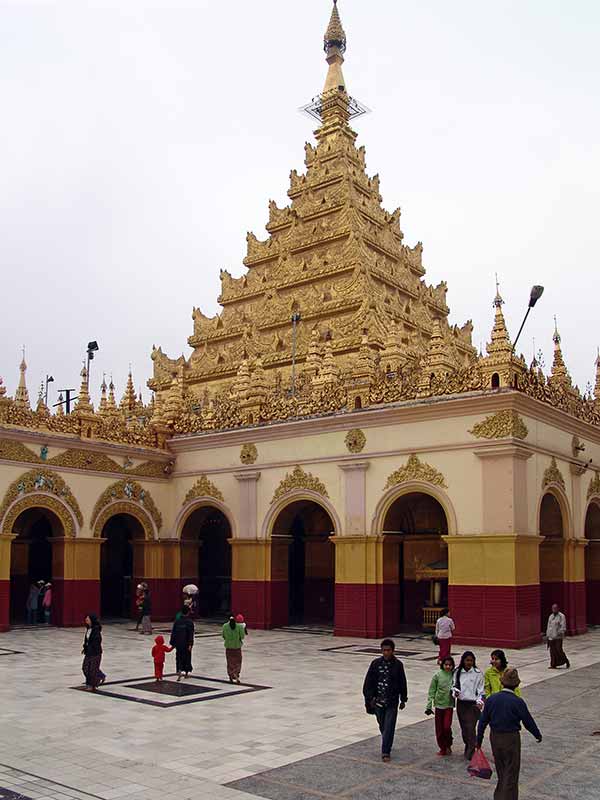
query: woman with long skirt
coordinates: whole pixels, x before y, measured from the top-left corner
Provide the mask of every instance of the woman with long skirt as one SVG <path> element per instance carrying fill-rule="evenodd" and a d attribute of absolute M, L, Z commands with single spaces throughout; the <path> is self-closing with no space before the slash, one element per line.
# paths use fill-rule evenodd
<path fill-rule="evenodd" d="M 226 655 L 227 671 L 230 683 L 240 684 L 240 676 L 242 664 L 242 645 L 245 633 L 243 623 L 238 623 L 234 616 L 230 616 L 228 622 L 223 625 L 222 630 L 222 634 L 224 641 Z"/>
<path fill-rule="evenodd" d="M 86 631 L 84 639 L 82 652 L 84 657 L 82 668 L 86 681 L 86 690 L 95 692 L 98 686 L 104 683 L 106 677 L 100 668 L 102 657 L 102 627 L 96 614 L 88 614 L 85 618 Z"/>
<path fill-rule="evenodd" d="M 470 651 L 465 651 L 462 656 L 454 675 L 452 693 L 457 702 L 456 708 L 463 741 L 465 746 L 464 751 L 465 758 L 470 761 L 477 745 L 476 727 L 484 704 L 484 675 L 476 666 L 476 661 L 474 653 Z"/>
<path fill-rule="evenodd" d="M 189 608 L 185 607 L 177 615 L 173 625 L 170 640 L 170 645 L 176 649 L 176 660 L 177 680 L 181 681 L 182 672 L 186 679 L 192 670 L 191 654 L 194 641 L 194 624 L 190 616 Z"/>

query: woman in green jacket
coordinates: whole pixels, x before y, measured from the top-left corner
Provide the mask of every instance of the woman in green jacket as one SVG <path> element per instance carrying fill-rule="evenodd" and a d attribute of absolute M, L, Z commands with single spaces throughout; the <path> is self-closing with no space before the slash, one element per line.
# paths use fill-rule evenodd
<path fill-rule="evenodd" d="M 453 709 L 455 703 L 452 693 L 453 674 L 455 667 L 455 663 L 453 657 L 447 656 L 442 661 L 439 669 L 433 676 L 429 689 L 427 706 L 425 712 L 426 716 L 433 714 L 432 706 L 435 706 L 435 727 L 436 737 L 439 748 L 438 756 L 450 756 L 453 741 L 452 728 Z"/>
<path fill-rule="evenodd" d="M 230 616 L 229 621 L 222 626 L 222 633 L 225 647 L 228 677 L 231 683 L 240 684 L 240 675 L 242 663 L 242 645 L 245 633 L 243 625 L 236 622 L 234 616 Z"/>
<path fill-rule="evenodd" d="M 485 695 L 486 699 L 492 695 L 500 692 L 504 688 L 501 682 L 502 676 L 508 667 L 507 659 L 504 651 L 498 649 L 491 652 L 490 666 L 486 671 L 484 675 Z M 521 692 L 519 687 L 515 687 L 514 693 L 521 698 Z"/>

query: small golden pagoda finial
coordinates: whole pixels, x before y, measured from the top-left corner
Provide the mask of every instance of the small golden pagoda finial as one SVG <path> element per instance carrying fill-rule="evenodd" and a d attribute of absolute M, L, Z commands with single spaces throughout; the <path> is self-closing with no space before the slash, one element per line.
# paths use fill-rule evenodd
<path fill-rule="evenodd" d="M 126 388 L 120 403 L 120 408 L 124 411 L 129 413 L 134 411 L 136 406 L 136 396 L 132 376 L 131 364 L 130 364 L 127 381 Z"/>
<path fill-rule="evenodd" d="M 106 378 L 105 373 L 103 373 L 103 378 L 101 386 L 101 397 L 99 406 L 98 413 L 102 415 L 106 415 L 108 411 L 107 389 Z"/>
<path fill-rule="evenodd" d="M 595 361 L 596 373 L 594 393 L 594 397 L 596 402 L 600 402 L 600 346 L 597 353 L 597 357 Z"/>
<path fill-rule="evenodd" d="M 65 412 L 64 407 L 64 397 L 62 393 L 63 392 L 60 392 L 58 398 L 58 403 L 56 407 L 56 414 L 59 416 L 64 416 Z"/>
<path fill-rule="evenodd" d="M 6 388 L 3 381 L 2 377 L 0 377 L 0 398 L 2 398 L 6 396 Z"/>
<path fill-rule="evenodd" d="M 77 402 L 76 411 L 81 412 L 83 411 L 92 413 L 93 409 L 89 393 L 88 384 L 88 375 L 86 365 L 84 360 L 80 375 L 82 379 Z"/>
<path fill-rule="evenodd" d="M 324 38 L 324 48 L 327 53 L 331 47 L 336 47 L 342 54 L 346 48 L 346 36 L 342 24 L 337 5 L 337 0 L 333 0 L 333 7 L 330 19 Z"/>
<path fill-rule="evenodd" d="M 112 414 L 116 413 L 117 409 L 115 397 L 115 388 L 112 375 L 111 376 L 108 389 L 109 389 L 108 395 L 107 408 L 107 413 Z"/>
<path fill-rule="evenodd" d="M 40 416 L 45 417 L 50 416 L 50 412 L 45 402 L 45 387 L 43 379 L 40 385 L 36 409 L 36 413 Z"/>
<path fill-rule="evenodd" d="M 571 386 L 571 377 L 566 367 L 563 356 L 561 346 L 561 337 L 558 328 L 556 314 L 554 317 L 555 328 L 553 336 L 554 348 L 554 358 L 549 382 L 553 384 L 561 384 Z"/>
<path fill-rule="evenodd" d="M 22 351 L 22 360 L 19 367 L 20 373 L 19 383 L 15 394 L 14 401 L 16 405 L 25 408 L 30 408 L 29 396 L 26 384 L 26 375 L 27 365 L 25 361 L 25 347 L 23 344 Z"/>

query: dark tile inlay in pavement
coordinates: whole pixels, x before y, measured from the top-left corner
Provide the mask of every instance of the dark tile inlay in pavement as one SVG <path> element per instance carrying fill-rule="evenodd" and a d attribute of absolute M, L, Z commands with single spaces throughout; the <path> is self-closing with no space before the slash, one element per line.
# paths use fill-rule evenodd
<path fill-rule="evenodd" d="M 128 684 L 128 688 L 134 689 L 138 689 L 162 695 L 181 697 L 215 691 L 214 686 L 213 688 L 194 684 L 163 680 L 162 682 L 150 682 L 144 683 Z"/>
<path fill-rule="evenodd" d="M 0 786 L 0 800 L 29 800 L 31 799 L 22 794 L 14 792 L 6 788 Z"/>

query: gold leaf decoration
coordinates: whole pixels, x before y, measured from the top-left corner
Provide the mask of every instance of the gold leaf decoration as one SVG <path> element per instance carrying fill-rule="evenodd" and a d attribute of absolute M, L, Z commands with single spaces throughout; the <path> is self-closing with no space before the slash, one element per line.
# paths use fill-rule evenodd
<path fill-rule="evenodd" d="M 529 432 L 527 426 L 517 412 L 511 409 L 507 409 L 487 417 L 481 422 L 477 423 L 469 432 L 478 438 L 493 439 L 497 439 L 511 437 L 521 439 L 525 439 Z"/>
<path fill-rule="evenodd" d="M 43 495 L 51 494 L 58 498 L 71 509 L 79 525 L 83 526 L 83 517 L 79 505 L 70 488 L 59 474 L 45 469 L 35 469 L 23 474 L 10 485 L 4 496 L 0 509 L 0 521 L 4 518 L 10 506 L 19 498 L 39 493 L 40 505 L 44 507 L 50 507 L 47 503 L 41 502 Z M 8 533 L 12 528 L 12 524 L 5 519 L 1 526 L 3 531 L 9 528 Z M 64 527 L 66 535 L 74 535 L 72 520 L 67 524 L 71 532 L 67 534 L 67 526 Z M 65 515 L 64 508 L 62 513 L 58 515 L 65 526 Z M 35 507 L 36 502 L 28 502 L 26 508 Z M 25 506 L 18 512 L 21 513 Z"/>
<path fill-rule="evenodd" d="M 37 454 L 20 442 L 8 439 L 0 439 L 0 459 L 22 462 L 23 463 L 42 463 L 43 461 Z"/>
<path fill-rule="evenodd" d="M 172 473 L 174 462 L 172 461 L 165 462 L 159 461 L 146 461 L 134 467 L 132 467 L 126 470 L 127 474 L 142 477 L 165 478 Z"/>
<path fill-rule="evenodd" d="M 125 479 L 112 484 L 102 493 L 95 504 L 90 523 L 92 528 L 95 529 L 97 520 L 104 508 L 110 504 L 118 500 L 126 501 L 132 504 L 137 504 L 143 508 L 150 516 L 153 520 L 158 531 L 162 526 L 162 516 L 155 504 L 149 491 L 143 488 L 140 484 L 135 481 Z"/>
<path fill-rule="evenodd" d="M 247 443 L 242 446 L 240 454 L 240 459 L 241 463 L 248 465 L 254 464 L 256 462 L 258 455 L 258 451 L 256 447 L 253 443 Z"/>
<path fill-rule="evenodd" d="M 417 455 L 413 453 L 409 457 L 406 465 L 393 472 L 388 478 L 385 487 L 387 489 L 405 482 L 416 480 L 438 486 L 442 488 L 448 488 L 443 474 L 432 466 L 424 462 L 421 462 Z"/>
<path fill-rule="evenodd" d="M 344 441 L 349 452 L 356 454 L 362 452 L 366 444 L 366 437 L 362 429 L 352 429 L 347 433 Z"/>
<path fill-rule="evenodd" d="M 202 497 L 211 497 L 220 501 L 225 500 L 221 491 L 203 474 L 193 485 L 186 495 L 183 504 L 184 505 L 197 498 Z"/>
<path fill-rule="evenodd" d="M 325 497 L 330 497 L 323 482 L 312 474 L 305 471 L 297 464 L 291 473 L 287 473 L 285 478 L 281 482 L 274 493 L 271 503 L 273 503 L 287 493 L 296 489 L 306 489 L 317 493 Z"/>
<path fill-rule="evenodd" d="M 595 472 L 592 478 L 588 487 L 587 494 L 587 501 L 593 496 L 600 496 L 600 472 Z"/>
<path fill-rule="evenodd" d="M 551 463 L 544 473 L 542 485 L 544 488 L 550 484 L 559 484 L 564 491 L 565 488 L 565 483 L 564 478 L 558 467 L 555 457 L 552 457 Z"/>
<path fill-rule="evenodd" d="M 104 454 L 78 449 L 71 449 L 63 452 L 49 459 L 47 463 L 57 466 L 86 470 L 105 472 L 123 472 L 122 468 L 116 461 Z"/>

